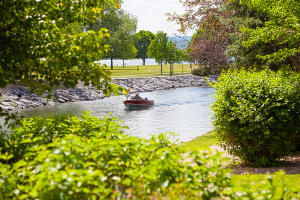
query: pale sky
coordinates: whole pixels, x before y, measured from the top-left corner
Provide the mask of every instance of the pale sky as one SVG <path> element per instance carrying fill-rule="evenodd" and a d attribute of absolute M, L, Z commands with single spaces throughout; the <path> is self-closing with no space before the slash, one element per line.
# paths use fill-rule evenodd
<path fill-rule="evenodd" d="M 122 8 L 129 13 L 136 16 L 138 19 L 138 30 L 147 30 L 153 32 L 154 34 L 158 31 L 164 31 L 170 36 L 174 35 L 178 35 L 177 29 L 178 30 L 180 26 L 172 22 L 168 22 L 166 14 L 168 12 L 173 13 L 174 11 L 177 13 L 184 13 L 184 9 L 179 1 L 180 0 L 123 0 Z M 189 33 L 190 35 L 193 33 Z"/>

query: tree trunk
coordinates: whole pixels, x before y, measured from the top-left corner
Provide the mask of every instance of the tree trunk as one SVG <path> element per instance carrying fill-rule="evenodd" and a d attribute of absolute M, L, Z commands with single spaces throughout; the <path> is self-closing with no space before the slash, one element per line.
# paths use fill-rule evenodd
<path fill-rule="evenodd" d="M 147 59 L 143 58 L 143 65 L 145 66 L 146 61 L 145 60 Z"/>
<path fill-rule="evenodd" d="M 113 70 L 113 57 L 111 57 L 111 70 Z"/>
<path fill-rule="evenodd" d="M 123 67 L 125 67 L 124 58 L 123 60 Z"/>
<path fill-rule="evenodd" d="M 183 61 L 182 63 L 182 75 L 183 73 Z"/>
<path fill-rule="evenodd" d="M 163 74 L 162 69 L 162 61 L 160 62 L 161 64 L 161 76 Z"/>

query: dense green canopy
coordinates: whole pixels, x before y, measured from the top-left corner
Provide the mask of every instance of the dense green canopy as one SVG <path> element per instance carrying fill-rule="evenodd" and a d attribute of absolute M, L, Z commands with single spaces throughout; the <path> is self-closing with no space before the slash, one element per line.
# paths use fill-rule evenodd
<path fill-rule="evenodd" d="M 254 28 L 248 27 L 244 27 L 241 31 L 250 34 L 249 39 L 243 43 L 243 47 L 250 48 L 261 45 L 269 45 L 269 51 L 261 52 L 255 57 L 262 60 L 263 64 L 271 67 L 277 69 L 285 65 L 288 65 L 296 70 L 300 68 L 300 11 L 300 2 L 297 0 L 280 0 L 276 1 L 270 0 L 242 0 L 241 3 L 247 5 L 252 10 L 259 13 L 263 13 L 267 18 L 263 26 Z"/>
<path fill-rule="evenodd" d="M 131 59 L 135 58 L 137 54 L 137 50 L 134 45 L 135 41 L 134 33 L 136 32 L 137 26 L 137 21 L 136 17 L 128 13 L 121 9 L 116 10 L 111 8 L 106 9 L 102 18 L 98 17 L 94 23 L 88 25 L 86 29 L 97 31 L 101 29 L 101 28 L 105 28 L 109 30 L 110 38 L 106 42 L 110 47 L 110 51 L 103 56 L 111 59 L 111 62 L 113 62 L 113 59 Z M 113 69 L 113 63 L 111 63 L 111 69 Z"/>
<path fill-rule="evenodd" d="M 50 95 L 53 87 L 62 84 L 68 86 L 74 87 L 78 81 L 82 81 L 86 84 L 90 83 L 108 94 L 112 91 L 118 93 L 117 87 L 110 84 L 110 73 L 96 63 L 108 48 L 103 42 L 109 35 L 108 30 L 102 28 L 99 32 L 91 31 L 81 31 L 77 33 L 69 33 L 67 27 L 71 24 L 76 23 L 81 25 L 81 27 L 94 21 L 97 16 L 102 15 L 105 8 L 110 7 L 117 7 L 117 0 L 81 0 L 77 1 L 67 0 L 62 1 L 50 0 L 45 1 L 35 0 L 30 0 L 26 1 L 20 0 L 4 0 L 0 2 L 0 87 L 2 88 L 11 83 L 21 82 L 40 94 L 48 90 Z"/>
<path fill-rule="evenodd" d="M 148 48 L 151 42 L 155 37 L 155 36 L 152 32 L 148 31 L 146 31 L 142 30 L 135 34 L 136 39 L 137 37 L 136 45 L 135 45 L 138 51 L 137 56 L 137 58 L 139 58 L 143 60 L 143 65 L 145 65 L 145 61 L 147 57 L 148 59 Z"/>

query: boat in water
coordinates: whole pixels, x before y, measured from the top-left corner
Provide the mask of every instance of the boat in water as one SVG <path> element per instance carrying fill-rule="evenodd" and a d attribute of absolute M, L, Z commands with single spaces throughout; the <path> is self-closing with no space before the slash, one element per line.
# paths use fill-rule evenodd
<path fill-rule="evenodd" d="M 123 101 L 124 105 L 128 108 L 141 108 L 154 106 L 154 100 L 149 100 L 146 98 L 144 98 L 140 97 L 138 94 L 136 95 L 135 96 L 128 100 Z"/>

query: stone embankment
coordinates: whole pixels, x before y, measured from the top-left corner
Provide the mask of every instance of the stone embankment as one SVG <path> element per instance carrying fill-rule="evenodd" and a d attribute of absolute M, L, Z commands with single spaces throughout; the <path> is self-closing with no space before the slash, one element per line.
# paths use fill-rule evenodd
<path fill-rule="evenodd" d="M 42 106 L 51 106 L 60 103 L 83 101 L 87 101 L 101 99 L 105 97 L 103 94 L 94 87 L 90 86 L 85 86 L 79 83 L 75 89 L 69 88 L 63 88 L 59 89 L 54 92 L 55 101 L 51 100 L 47 100 L 46 96 L 39 96 L 30 92 L 26 87 L 18 85 L 10 85 L 5 88 L 1 90 L 0 102 L 0 106 L 3 110 L 8 111 L 12 111 L 36 108 Z M 153 77 L 139 78 L 114 79 L 114 83 L 119 85 L 130 89 L 130 93 L 143 92 L 158 90 L 163 90 L 168 89 L 185 87 L 202 86 L 208 86 L 207 81 L 202 77 L 195 76 L 191 75 L 185 75 L 183 76 Z M 218 77 L 212 76 L 207 78 L 213 83 Z"/>

